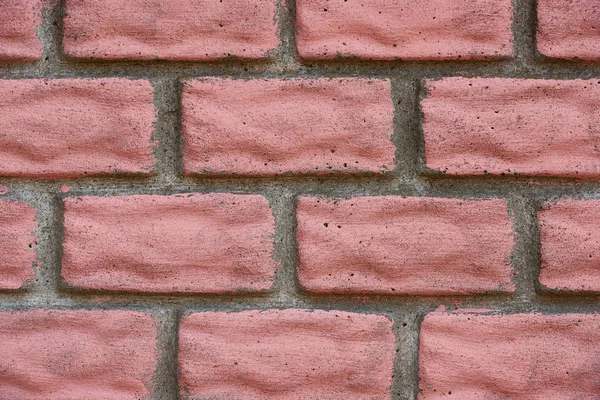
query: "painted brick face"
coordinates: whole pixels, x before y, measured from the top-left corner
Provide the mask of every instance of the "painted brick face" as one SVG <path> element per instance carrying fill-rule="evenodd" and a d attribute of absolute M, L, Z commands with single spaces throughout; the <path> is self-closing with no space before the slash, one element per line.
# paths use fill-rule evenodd
<path fill-rule="evenodd" d="M 265 197 L 254 195 L 213 194 L 205 195 L 183 194 L 170 196 L 140 196 L 70 198 L 65 200 L 65 237 L 62 276 L 70 286 L 87 289 L 145 292 L 203 292 L 256 291 L 270 288 L 276 267 L 272 257 L 274 228 L 273 216 Z"/>
<path fill-rule="evenodd" d="M 152 86 L 146 80 L 108 79 L 62 79 L 0 80 L 0 133 L 0 176 L 27 178 L 70 178 L 86 176 L 114 174 L 149 174 L 154 163 L 152 138 L 155 115 Z"/>
<path fill-rule="evenodd" d="M 275 2 L 271 0 L 239 0 L 217 1 L 193 0 L 171 0 L 167 1 L 131 0 L 123 1 L 67 0 L 63 42 L 66 54 L 75 57 L 106 59 L 126 59 L 149 60 L 157 59 L 180 60 L 211 60 L 230 57 L 256 59 L 265 57 L 278 46 Z"/>
<path fill-rule="evenodd" d="M 447 78 L 439 81 L 428 81 L 427 86 L 428 96 L 421 101 L 424 118 L 423 128 L 427 166 L 451 175 L 514 174 L 587 178 L 600 178 L 600 166 L 596 136 L 600 129 L 600 80 L 575 80 L 503 79 L 499 78 L 483 79 Z"/>
<path fill-rule="evenodd" d="M 546 203 L 538 214 L 540 225 L 541 249 L 541 261 L 540 283 L 548 288 L 553 289 L 575 291 L 595 291 L 600 292 L 600 268 L 597 263 L 600 256 L 600 239 L 598 235 L 600 217 L 600 200 L 565 200 L 554 203 Z"/>
<path fill-rule="evenodd" d="M 35 248 L 36 211 L 27 205 L 22 203 L 0 200 L 0 289 L 18 289 L 28 280 L 33 279 L 35 275 L 33 267 L 36 259 Z"/>
<path fill-rule="evenodd" d="M 180 375 L 182 395 L 189 395 L 193 398 L 280 399 L 389 399 L 395 349 L 390 320 L 383 316 L 358 314 L 336 311 L 269 310 L 232 313 L 212 312 L 191 314 L 182 319 L 179 340 Z"/>
<path fill-rule="evenodd" d="M 349 79 L 240 80 L 220 79 L 204 79 L 187 82 L 184 87 L 182 105 L 183 109 L 184 173 L 192 174 L 275 175 L 289 173 L 309 173 L 313 174 L 369 172 L 380 173 L 393 169 L 395 147 L 391 141 L 394 114 L 389 80 Z"/>
<path fill-rule="evenodd" d="M 596 0 L 538 0 L 537 4 L 538 10 L 538 24 L 537 35 L 538 49 L 544 56 L 566 59 L 600 60 L 600 3 Z"/>
<path fill-rule="evenodd" d="M 492 291 L 512 291 L 510 259 L 513 242 L 510 222 L 505 202 L 501 200 L 466 200 L 423 198 L 388 197 L 360 197 L 343 200 L 329 200 L 321 198 L 300 198 L 297 209 L 298 219 L 297 237 L 299 252 L 298 280 L 305 289 L 317 292 L 403 294 L 465 294 Z"/>
<path fill-rule="evenodd" d="M 367 0 L 356 1 L 298 0 L 296 4 L 296 19 L 298 52 L 301 57 L 309 59 L 333 59 L 340 56 L 382 60 L 404 59 L 409 60 L 438 60 L 479 59 L 507 57 L 512 56 L 512 36 L 511 32 L 512 8 L 510 0 L 421 0 L 413 1 Z"/>
<path fill-rule="evenodd" d="M 0 370 L 3 376 L 0 380 L 0 397 L 4 399 L 26 399 L 30 400 L 61 399 L 80 399 L 133 400 L 149 398 L 152 378 L 156 368 L 157 358 L 156 331 L 155 323 L 150 316 L 138 312 L 122 311 L 95 311 L 36 310 L 24 312 L 0 312 Z"/>
<path fill-rule="evenodd" d="M 434 312 L 426 317 L 421 327 L 419 353 L 421 399 L 457 398 L 464 399 L 482 399 L 503 398 L 537 400 L 552 398 L 591 399 L 600 397 L 600 384 L 597 378 L 597 367 L 600 351 L 597 343 L 600 338 L 600 317 L 596 314 L 543 315 L 533 314 L 499 315 L 490 316 L 467 314 L 457 315 Z"/>
<path fill-rule="evenodd" d="M 2 22 L 0 25 L 0 60 L 19 61 L 34 60 L 40 58 L 42 51 L 41 43 L 37 36 L 36 31 L 41 22 L 41 14 L 42 2 L 39 0 L 5 0 L 0 3 L 0 14 L 2 17 Z"/>

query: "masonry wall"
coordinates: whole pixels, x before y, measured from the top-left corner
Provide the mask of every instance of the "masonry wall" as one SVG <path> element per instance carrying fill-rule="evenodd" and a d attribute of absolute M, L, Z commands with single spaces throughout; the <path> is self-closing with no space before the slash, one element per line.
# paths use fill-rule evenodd
<path fill-rule="evenodd" d="M 0 291 L 0 399 L 551 399 L 600 399 L 598 368 L 600 360 L 600 238 L 600 1 L 527 0 L 210 0 L 151 1 L 147 0 L 0 0 Z"/>

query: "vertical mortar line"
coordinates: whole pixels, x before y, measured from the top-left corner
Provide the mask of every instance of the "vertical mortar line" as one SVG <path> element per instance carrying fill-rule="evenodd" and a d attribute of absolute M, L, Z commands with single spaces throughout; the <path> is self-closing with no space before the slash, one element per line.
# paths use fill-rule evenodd
<path fill-rule="evenodd" d="M 153 391 L 152 398 L 156 400 L 175 400 L 179 399 L 179 376 L 178 353 L 179 324 L 181 313 L 177 307 L 171 307 L 156 312 L 155 317 L 159 319 L 157 331 L 157 342 L 159 358 L 158 357 L 157 368 L 153 380 Z"/>
<path fill-rule="evenodd" d="M 511 258 L 511 262 L 513 269 L 513 282 L 516 287 L 516 293 L 517 299 L 525 305 L 529 305 L 536 301 L 536 290 L 539 271 L 540 259 L 540 247 L 539 228 L 537 215 L 538 205 L 534 199 L 516 196 L 508 199 L 508 208 L 513 221 L 514 240 L 515 242 Z"/>
<path fill-rule="evenodd" d="M 280 41 L 278 63 L 280 68 L 285 71 L 290 70 L 297 70 L 299 66 L 297 59 L 296 36 L 295 22 L 296 14 L 296 7 L 295 0 L 277 0 L 277 12 L 278 34 Z"/>
<path fill-rule="evenodd" d="M 397 400 L 416 400 L 419 392 L 419 378 L 418 363 L 419 337 L 420 325 L 424 317 L 414 309 L 406 309 L 406 310 L 394 312 L 393 316 L 394 320 L 394 329 L 397 339 L 397 350 L 394 368 L 395 375 L 392 387 L 392 399 Z"/>
<path fill-rule="evenodd" d="M 30 203 L 35 207 L 37 216 L 36 244 L 37 262 L 36 282 L 33 288 L 34 295 L 43 303 L 58 297 L 61 279 L 60 272 L 63 251 L 62 248 L 64 237 L 64 208 L 62 200 L 60 196 L 49 193 L 38 193 L 30 193 L 31 198 Z"/>
<path fill-rule="evenodd" d="M 418 177 L 422 162 L 423 146 L 423 141 L 420 129 L 421 115 L 419 101 L 419 81 L 414 79 L 404 80 L 392 78 L 391 82 L 392 86 L 391 94 L 394 107 L 394 131 L 392 140 L 396 148 L 396 174 L 401 180 L 408 181 L 415 181 Z"/>
<path fill-rule="evenodd" d="M 156 120 L 153 138 L 157 143 L 154 152 L 156 159 L 155 170 L 158 180 L 167 185 L 173 185 L 179 183 L 183 170 L 183 164 L 181 130 L 182 123 L 181 118 L 181 102 L 182 84 L 177 77 L 170 76 L 156 78 L 151 80 L 154 90 L 154 103 L 156 110 Z"/>
<path fill-rule="evenodd" d="M 536 59 L 537 53 L 536 37 L 537 23 L 536 6 L 537 0 L 513 0 L 513 9 L 514 9 L 512 29 L 514 39 L 514 56 L 517 67 L 519 71 L 525 73 L 530 72 L 534 65 Z"/>
<path fill-rule="evenodd" d="M 42 7 L 42 20 L 41 24 L 38 28 L 38 36 L 42 44 L 42 57 L 40 61 L 40 72 L 43 74 L 59 67 L 61 61 L 62 51 L 62 44 L 63 24 L 65 0 L 44 0 Z"/>
<path fill-rule="evenodd" d="M 274 258 L 278 266 L 275 275 L 275 279 L 273 287 L 274 294 L 281 303 L 287 303 L 294 300 L 298 292 L 297 275 L 296 270 L 298 263 L 298 254 L 296 238 L 297 221 L 296 220 L 296 195 L 290 191 L 284 189 L 267 196 L 275 218 Z"/>

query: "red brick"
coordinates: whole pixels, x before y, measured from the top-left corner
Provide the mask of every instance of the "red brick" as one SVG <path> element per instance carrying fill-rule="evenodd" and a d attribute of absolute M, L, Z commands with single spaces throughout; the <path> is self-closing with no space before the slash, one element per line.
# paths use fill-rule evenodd
<path fill-rule="evenodd" d="M 0 175 L 12 177 L 37 178 L 67 178 L 118 173 L 139 174 L 149 174 L 154 162 L 151 139 L 155 117 L 152 88 L 147 81 L 120 79 L 67 79 L 45 80 L 32 79 L 28 80 L 0 80 Z"/>
<path fill-rule="evenodd" d="M 61 311 L 35 310 L 26 312 L 0 313 L 0 370 L 2 374 L 0 381 L 0 397 L 4 399 L 102 399 L 106 400 L 147 399 L 151 391 L 152 377 L 156 367 L 157 352 L 155 323 L 148 315 L 137 312 L 119 311 Z"/>
<path fill-rule="evenodd" d="M 74 57 L 113 59 L 128 59 L 151 60 L 158 59 L 181 60 L 214 60 L 226 57 L 234 57 L 254 59 L 268 57 L 268 53 L 278 47 L 275 0 L 230 0 L 209 2 L 204 0 L 129 0 L 124 2 L 119 0 L 67 0 L 63 44 L 67 54 Z"/>
<path fill-rule="evenodd" d="M 513 242 L 507 207 L 503 200 L 472 200 L 421 198 L 386 197 L 358 197 L 345 200 L 331 200 L 315 198 L 300 198 L 297 208 L 298 221 L 297 234 L 299 253 L 298 280 L 306 290 L 318 292 L 437 295 L 481 293 L 491 291 L 512 291 L 510 258 Z"/>
<path fill-rule="evenodd" d="M 564 200 L 559 202 L 545 204 L 543 208 L 538 214 L 540 225 L 541 247 L 541 255 L 542 261 L 540 275 L 540 282 L 548 288 L 575 291 L 600 291 L 600 268 L 598 264 L 600 257 L 600 200 Z"/>
<path fill-rule="evenodd" d="M 512 6 L 510 0 L 418 0 L 393 2 L 388 0 L 364 0 L 358 1 L 298 0 L 296 18 L 298 52 L 301 57 L 309 59 L 333 59 L 340 56 L 387 60 L 397 59 L 422 60 L 485 59 L 512 56 Z"/>
<path fill-rule="evenodd" d="M 35 241 L 36 215 L 35 210 L 26 204 L 6 201 L 0 201 L 0 289 L 19 289 L 26 281 L 35 278 L 35 273 L 33 267 L 36 260 L 36 256 L 34 248 Z"/>
<path fill-rule="evenodd" d="M 597 144 L 593 137 L 594 132 L 600 132 L 600 80 L 522 80 L 496 78 L 481 79 L 449 78 L 427 83 L 428 97 L 422 100 L 424 119 L 423 128 L 427 166 L 452 175 L 513 174 L 591 178 L 600 178 L 600 167 Z"/>
<path fill-rule="evenodd" d="M 348 173 L 367 172 L 380 173 L 393 169 L 395 148 L 391 141 L 394 109 L 391 98 L 389 81 L 383 80 L 350 78 L 340 79 L 241 80 L 207 78 L 188 82 L 184 86 L 183 101 L 184 172 L 188 174 L 199 173 L 266 175 L 275 175 L 285 173 Z"/>
<path fill-rule="evenodd" d="M 547 399 L 600 399 L 600 383 L 598 379 L 598 361 L 600 357 L 600 316 L 596 314 L 540 315 L 538 314 L 488 315 L 434 313 L 427 316 L 421 326 L 419 353 L 421 399 L 455 398 L 460 399 L 514 399 L 518 400 Z"/>
<path fill-rule="evenodd" d="M 600 60 L 600 2 L 596 0 L 538 0 L 538 24 L 537 36 L 538 48 L 541 53 L 549 57 L 568 59 Z"/>
<path fill-rule="evenodd" d="M 2 22 L 0 25 L 0 60 L 34 60 L 40 58 L 42 51 L 41 43 L 37 37 L 36 30 L 41 21 L 41 4 L 40 0 L 7 0 L 0 2 L 0 14 L 2 17 Z"/>
<path fill-rule="evenodd" d="M 390 399 L 395 349 L 391 321 L 384 316 L 355 314 L 337 311 L 270 310 L 231 313 L 213 312 L 193 314 L 182 319 L 179 339 L 180 380 L 182 396 L 188 395 L 193 398 L 246 399 Z"/>
<path fill-rule="evenodd" d="M 256 195 L 213 194 L 203 195 L 182 194 L 170 196 L 86 197 L 65 199 L 65 237 L 62 276 L 69 285 L 80 288 L 104 290 L 123 290 L 139 292 L 207 292 L 252 291 L 269 289 L 272 283 L 276 266 L 272 258 L 274 227 L 274 219 L 266 198 Z"/>

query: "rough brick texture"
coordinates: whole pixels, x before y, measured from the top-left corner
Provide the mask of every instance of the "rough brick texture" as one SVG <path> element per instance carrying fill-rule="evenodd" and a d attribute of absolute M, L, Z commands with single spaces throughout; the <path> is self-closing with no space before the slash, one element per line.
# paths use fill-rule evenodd
<path fill-rule="evenodd" d="M 106 59 L 127 59 L 212 60 L 228 57 L 249 58 L 253 59 L 267 57 L 269 52 L 278 47 L 275 0 L 227 0 L 223 1 L 185 0 L 154 1 L 148 0 L 107 1 L 85 0 L 66 0 L 66 12 L 63 45 L 67 54 L 74 57 Z"/>
<path fill-rule="evenodd" d="M 22 61 L 29 60 L 34 60 L 40 57 L 42 52 L 42 48 L 41 43 L 37 36 L 36 31 L 41 22 L 41 10 L 42 4 L 40 0 L 3 0 L 0 4 L 0 14 L 2 18 L 2 22 L 0 25 L 0 60 L 18 60 Z"/>
<path fill-rule="evenodd" d="M 34 209 L 25 204 L 0 200 L 0 289 L 18 289 L 28 280 L 33 279 L 35 275 L 33 267 L 36 259 L 35 250 L 36 213 Z"/>
<path fill-rule="evenodd" d="M 192 314 L 182 319 L 179 341 L 181 386 L 183 395 L 190 395 L 194 398 L 237 399 L 381 399 L 389 399 L 395 353 L 394 338 L 391 321 L 383 316 L 357 314 L 337 311 L 270 310 L 233 313 L 213 312 Z"/>
<path fill-rule="evenodd" d="M 274 220 L 266 198 L 256 195 L 213 194 L 205 195 L 184 194 L 169 196 L 142 196 L 70 198 L 65 200 L 65 237 L 62 276 L 69 285 L 86 289 L 162 292 L 206 292 L 251 291 L 268 289 L 272 284 L 275 267 L 272 257 L 274 228 Z"/>
<path fill-rule="evenodd" d="M 58 79 L 52 80 L 32 79 L 28 80 L 0 80 L 0 166 L 0 176 L 32 178 L 67 178 L 118 173 L 123 174 L 149 174 L 154 162 L 151 139 L 155 118 L 152 87 L 147 81 L 120 79 Z"/>
<path fill-rule="evenodd" d="M 538 26 L 537 35 L 538 49 L 544 56 L 567 59 L 600 60 L 600 3 L 596 0 L 538 0 Z"/>
<path fill-rule="evenodd" d="M 155 323 L 148 315 L 129 311 L 84 311 L 35 310 L 24 312 L 0 312 L 0 370 L 2 374 L 0 381 L 0 399 L 79 399 L 134 400 L 149 398 L 152 378 L 155 371 L 157 360 L 156 330 Z"/>
<path fill-rule="evenodd" d="M 297 237 L 299 252 L 298 280 L 305 289 L 318 292 L 339 292 L 417 294 L 463 294 L 493 291 L 512 291 L 510 258 L 513 241 L 510 222 L 505 202 L 501 200 L 466 200 L 423 198 L 388 197 L 360 197 L 343 200 L 331 200 L 315 198 L 300 198 L 297 209 L 298 219 Z"/>
<path fill-rule="evenodd" d="M 597 372 L 600 349 L 597 344 L 600 339 L 600 316 L 595 314 L 545 315 L 534 314 L 498 315 L 491 316 L 467 314 L 460 315 L 434 313 L 427 316 L 421 325 L 419 353 L 421 399 L 457 398 L 462 399 L 487 399 L 504 398 L 530 400 L 555 399 L 595 399 L 600 397 L 600 383 L 597 378 Z"/>
<path fill-rule="evenodd" d="M 427 97 L 421 102 L 424 116 L 423 128 L 427 166 L 452 175 L 515 174 L 588 178 L 600 178 L 599 146 L 595 136 L 600 130 L 600 80 L 568 80 L 564 81 L 529 79 L 480 79 L 448 78 L 427 83 Z"/>
<path fill-rule="evenodd" d="M 341 56 L 385 60 L 399 59 L 424 60 L 484 59 L 489 58 L 508 57 L 512 55 L 512 35 L 511 31 L 512 9 L 510 0 L 416 0 L 411 1 L 367 0 L 356 1 L 298 0 L 296 4 L 296 17 L 298 53 L 301 57 L 309 59 L 333 59 Z"/>
<path fill-rule="evenodd" d="M 548 288 L 555 289 L 577 291 L 595 291 L 600 292 L 600 267 L 598 263 L 600 256 L 600 200 L 565 200 L 554 203 L 545 204 L 543 208 L 537 215 L 540 223 L 541 253 L 542 261 L 540 275 L 540 283 Z"/>
<path fill-rule="evenodd" d="M 204 173 L 263 175 L 273 175 L 285 173 L 310 173 L 314 174 L 370 172 L 379 173 L 393 169 L 395 148 L 391 142 L 394 109 L 391 98 L 389 81 L 369 79 L 330 79 L 254 80 L 202 79 L 185 83 L 182 102 L 183 112 L 184 168 L 185 174 Z"/>

